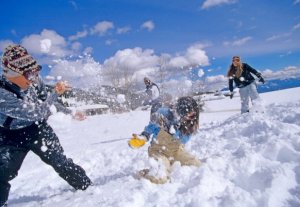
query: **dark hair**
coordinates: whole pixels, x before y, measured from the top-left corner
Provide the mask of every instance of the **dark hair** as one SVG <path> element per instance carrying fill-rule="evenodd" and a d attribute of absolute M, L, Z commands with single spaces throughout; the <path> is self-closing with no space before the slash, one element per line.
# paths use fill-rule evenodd
<path fill-rule="evenodd" d="M 176 111 L 177 113 L 180 117 L 180 122 L 179 129 L 183 135 L 189 135 L 195 133 L 196 133 L 197 130 L 199 126 L 199 107 L 196 101 L 191 97 L 182 97 L 178 99 L 176 106 Z"/>

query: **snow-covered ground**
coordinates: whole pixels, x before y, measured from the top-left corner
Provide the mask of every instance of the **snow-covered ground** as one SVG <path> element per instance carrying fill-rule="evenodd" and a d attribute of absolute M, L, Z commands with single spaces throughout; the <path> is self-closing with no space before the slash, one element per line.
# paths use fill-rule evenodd
<path fill-rule="evenodd" d="M 300 88 L 295 88 L 261 94 L 264 105 L 264 113 L 251 112 L 241 116 L 239 111 L 240 105 L 239 97 L 235 97 L 231 100 L 227 98 L 219 100 L 207 101 L 205 105 L 205 112 L 201 113 L 199 133 L 193 137 L 185 147 L 201 159 L 205 160 L 201 167 L 181 167 L 179 163 L 174 164 L 170 182 L 163 185 L 155 185 L 146 180 L 136 180 L 133 175 L 139 170 L 146 168 L 150 163 L 147 154 L 147 146 L 134 150 L 128 147 L 127 140 L 133 132 L 140 133 L 149 120 L 149 111 L 133 111 L 128 113 L 91 116 L 81 122 L 73 120 L 68 116 L 58 113 L 52 116 L 49 121 L 57 133 L 64 148 L 66 155 L 84 168 L 95 184 L 85 191 L 75 191 L 50 168 L 41 161 L 33 153 L 29 153 L 25 160 L 17 178 L 11 182 L 12 186 L 9 201 L 9 207 L 34 207 L 38 206 L 61 207 L 92 207 L 96 206 L 131 207 L 154 206 L 165 207 L 169 206 L 238 207 L 263 207 L 300 206 Z"/>

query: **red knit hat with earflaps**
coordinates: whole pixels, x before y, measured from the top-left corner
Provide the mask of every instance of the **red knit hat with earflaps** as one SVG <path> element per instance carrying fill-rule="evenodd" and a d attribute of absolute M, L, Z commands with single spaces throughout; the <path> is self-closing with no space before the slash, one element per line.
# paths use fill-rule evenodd
<path fill-rule="evenodd" d="M 20 45 L 8 45 L 10 46 L 6 47 L 2 57 L 2 61 L 3 69 L 4 73 L 6 73 L 10 70 L 11 70 L 22 75 L 23 75 L 24 72 L 32 70 L 38 70 L 42 67 L 40 66 L 39 66 L 34 58 L 30 55 L 28 53 L 26 49 Z"/>

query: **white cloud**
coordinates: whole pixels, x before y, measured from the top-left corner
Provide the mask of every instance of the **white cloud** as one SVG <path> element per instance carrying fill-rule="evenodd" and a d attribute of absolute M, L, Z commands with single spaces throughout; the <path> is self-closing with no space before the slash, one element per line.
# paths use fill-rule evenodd
<path fill-rule="evenodd" d="M 185 55 L 187 59 L 188 59 L 191 64 L 202 65 L 200 66 L 205 66 L 209 65 L 209 61 L 208 56 L 207 56 L 205 51 L 203 50 L 204 46 L 201 44 L 196 44 L 194 45 L 193 45 L 187 49 L 186 55 Z"/>
<path fill-rule="evenodd" d="M 93 52 L 93 48 L 92 47 L 88 47 L 84 49 L 83 54 L 87 54 L 85 55 L 89 54 L 92 54 Z"/>
<path fill-rule="evenodd" d="M 120 69 L 124 68 L 129 69 L 134 72 L 147 68 L 152 68 L 156 67 L 157 64 L 159 59 L 158 56 L 155 55 L 153 50 L 149 49 L 142 50 L 144 49 L 137 47 L 136 48 L 130 49 L 126 49 L 117 51 L 115 55 L 112 57 L 104 61 L 104 67 L 108 67 L 120 68 Z"/>
<path fill-rule="evenodd" d="M 172 58 L 171 59 L 168 65 L 172 67 L 181 68 L 185 68 L 201 66 L 205 66 L 209 65 L 209 59 L 204 50 L 203 51 L 204 46 L 201 44 L 199 44 L 197 43 L 188 48 L 186 52 L 182 55 L 179 55 Z"/>
<path fill-rule="evenodd" d="M 297 24 L 293 26 L 293 30 L 299 29 L 300 27 L 300 23 Z M 299 0 L 299 1 L 300 1 L 300 0 Z"/>
<path fill-rule="evenodd" d="M 232 41 L 233 42 L 227 41 L 223 42 L 223 45 L 226 46 L 240 46 L 245 44 L 253 38 L 249 36 L 248 36 L 246 37 Z"/>
<path fill-rule="evenodd" d="M 193 84 L 191 80 L 185 80 L 184 82 L 184 86 L 190 88 L 191 88 Z"/>
<path fill-rule="evenodd" d="M 80 42 L 74 42 L 74 44 L 73 42 L 71 46 L 72 50 L 77 51 L 79 51 L 81 49 L 82 45 Z"/>
<path fill-rule="evenodd" d="M 81 58 L 74 60 L 57 60 L 56 63 L 51 70 L 51 71 L 49 75 L 50 76 L 54 77 L 54 79 L 62 78 L 62 80 L 66 80 L 67 81 L 74 87 L 84 88 L 91 87 L 96 85 L 100 85 L 102 84 L 101 73 L 102 65 L 95 61 L 92 57 L 88 55 Z"/>
<path fill-rule="evenodd" d="M 228 78 L 226 76 L 222 75 L 218 75 L 214 76 L 208 76 L 205 80 L 204 90 L 207 91 L 214 91 L 219 90 L 223 88 L 228 87 Z"/>
<path fill-rule="evenodd" d="M 10 40 L 3 40 L 1 41 L 0 42 L 0 51 L 3 52 L 6 47 L 12 44 L 14 44 L 14 42 Z"/>
<path fill-rule="evenodd" d="M 117 41 L 113 39 L 109 39 L 105 41 L 105 45 L 111 45 L 115 42 Z"/>
<path fill-rule="evenodd" d="M 150 20 L 145 22 L 141 25 L 142 30 L 143 29 L 147 29 L 148 31 L 152 31 L 155 27 L 155 25 L 153 21 Z"/>
<path fill-rule="evenodd" d="M 158 78 L 161 72 L 165 74 L 164 78 L 169 78 L 181 74 L 183 74 L 179 76 L 181 81 L 188 79 L 186 75 L 187 70 L 182 70 L 182 68 L 187 69 L 195 67 L 200 65 L 204 66 L 209 65 L 209 60 L 202 44 L 195 44 L 186 49 L 186 51 L 181 55 L 175 55 L 166 54 L 156 55 L 152 49 L 132 48 L 117 51 L 115 55 L 105 60 L 102 66 L 91 58 L 92 48 L 86 48 L 83 53 L 85 55 L 76 59 L 73 57 L 55 60 L 51 67 L 50 76 L 57 77 L 61 76 L 65 80 L 69 81 L 73 85 L 77 87 L 87 87 L 102 84 L 109 84 L 113 83 L 108 79 L 109 71 L 111 68 L 118 74 L 125 75 L 133 80 L 142 80 L 144 76 L 149 76 L 154 78 Z M 36 35 L 26 39 L 28 43 L 34 40 L 34 44 L 38 39 L 40 44 L 32 45 L 31 51 L 35 49 L 39 53 L 46 52 L 50 52 L 53 48 L 54 43 L 53 38 L 44 38 L 46 35 Z M 75 51 L 80 49 L 82 45 L 78 42 L 74 42 L 71 46 L 72 50 Z M 121 79 L 121 84 L 126 83 L 125 79 Z M 163 63 L 163 72 L 160 67 Z M 185 86 L 189 85 L 187 80 Z M 58 78 L 52 78 L 52 81 L 56 79 Z"/>
<path fill-rule="evenodd" d="M 241 39 L 237 40 L 232 43 L 233 46 L 239 46 L 243 45 L 252 39 L 252 37 L 248 36 L 249 37 L 245 37 Z"/>
<path fill-rule="evenodd" d="M 282 58 L 283 57 L 285 57 L 291 55 L 293 52 L 292 51 L 288 51 L 283 54 L 282 54 L 278 56 Z"/>
<path fill-rule="evenodd" d="M 204 70 L 203 69 L 199 69 L 198 73 L 198 77 L 200 77 L 200 78 L 204 76 L 205 74 Z"/>
<path fill-rule="evenodd" d="M 168 92 L 167 93 L 172 95 L 174 100 L 177 97 L 188 95 L 192 90 L 193 85 L 192 81 L 187 79 L 188 78 L 183 76 L 181 79 L 172 79 L 163 83 L 164 87 L 164 92 Z"/>
<path fill-rule="evenodd" d="M 45 54 L 50 55 L 48 56 L 62 57 L 67 55 L 71 53 L 72 52 L 66 49 L 67 45 L 67 44 L 64 38 L 56 33 L 55 31 L 51 30 L 44 29 L 41 33 L 42 34 L 34 34 L 27 36 L 22 39 L 21 43 L 29 52 L 40 55 Z"/>
<path fill-rule="evenodd" d="M 132 78 L 137 80 L 141 79 L 145 76 L 148 76 L 156 78 L 164 73 L 163 77 L 170 77 L 180 74 L 184 75 L 188 70 L 186 69 L 194 68 L 200 65 L 205 66 L 209 65 L 209 61 L 208 57 L 203 49 L 204 46 L 201 44 L 194 44 L 185 51 L 182 55 L 178 55 L 174 56 L 167 54 L 156 55 L 153 50 L 149 49 L 144 49 L 137 47 L 132 49 L 128 49 L 120 50 L 112 57 L 104 61 L 103 67 L 104 71 L 108 71 L 113 70 L 114 72 L 119 71 L 118 74 L 124 74 L 125 71 L 127 75 L 130 74 Z"/>
<path fill-rule="evenodd" d="M 299 78 L 300 76 L 300 67 L 294 66 L 288 66 L 281 70 L 277 71 L 273 71 L 269 69 L 267 69 L 262 72 L 263 76 L 269 79 L 269 80 L 274 79 L 294 78 Z"/>
<path fill-rule="evenodd" d="M 189 64 L 188 60 L 183 56 L 176 56 L 178 57 L 174 57 L 170 60 L 169 64 L 171 67 L 180 68 L 187 67 Z"/>
<path fill-rule="evenodd" d="M 138 80 L 142 80 L 145 75 L 152 74 L 157 68 L 159 57 L 155 55 L 153 50 L 149 49 L 142 50 L 144 49 L 138 47 L 131 49 L 118 50 L 114 56 L 104 61 L 103 68 L 103 73 L 106 77 L 105 76 L 105 81 L 107 81 L 111 84 L 112 83 L 119 86 L 124 86 L 130 82 L 134 82 Z M 141 83 L 143 81 L 137 81 Z"/>
<path fill-rule="evenodd" d="M 122 34 L 127 33 L 132 29 L 128 26 L 120 28 L 117 29 L 117 34 Z"/>
<path fill-rule="evenodd" d="M 41 52 L 45 53 L 49 53 L 49 52 L 51 48 L 52 43 L 50 39 L 42 39 L 41 41 L 40 39 L 41 51 Z"/>
<path fill-rule="evenodd" d="M 84 31 L 80 31 L 76 33 L 76 34 L 69 37 L 68 39 L 71 41 L 78 40 L 78 39 L 86 37 L 88 34 L 88 33 L 85 29 Z"/>
<path fill-rule="evenodd" d="M 290 33 L 283 33 L 285 34 L 275 35 L 274 35 L 266 39 L 266 41 L 272 41 L 283 38 L 288 37 L 292 34 Z"/>
<path fill-rule="evenodd" d="M 296 4 L 300 3 L 300 0 L 295 0 L 294 3 L 295 4 Z"/>
<path fill-rule="evenodd" d="M 97 34 L 102 36 L 105 35 L 108 31 L 109 30 L 114 28 L 114 26 L 113 22 L 107 21 L 101 21 L 103 22 L 98 22 L 91 30 L 91 34 Z"/>
<path fill-rule="evenodd" d="M 74 1 L 69 1 L 69 2 L 75 10 L 78 10 L 78 7 L 76 2 Z"/>
<path fill-rule="evenodd" d="M 201 8 L 204 9 L 208 9 L 208 8 L 224 4 L 232 4 L 237 2 L 237 0 L 207 0 L 202 4 Z"/>
<path fill-rule="evenodd" d="M 214 76 L 210 76 L 206 78 L 206 82 L 209 84 L 221 82 L 227 82 L 228 80 L 228 78 L 223 75 L 218 75 Z"/>

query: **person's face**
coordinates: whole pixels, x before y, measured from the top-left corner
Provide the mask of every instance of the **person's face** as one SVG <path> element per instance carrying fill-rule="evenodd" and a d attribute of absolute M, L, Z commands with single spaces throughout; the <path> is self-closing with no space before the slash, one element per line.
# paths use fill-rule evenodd
<path fill-rule="evenodd" d="M 11 82 L 17 85 L 22 89 L 24 90 L 28 89 L 31 83 L 30 81 L 26 79 L 23 75 L 18 75 L 20 76 L 8 76 L 7 79 Z"/>
<path fill-rule="evenodd" d="M 184 116 L 183 115 L 180 119 L 180 123 L 181 127 L 179 128 L 181 128 L 185 131 L 187 131 L 187 134 L 191 134 L 197 131 L 198 125 L 197 117 L 197 113 L 193 111 L 191 112 L 190 112 Z"/>
<path fill-rule="evenodd" d="M 11 82 L 17 85 L 22 89 L 24 90 L 28 89 L 31 84 L 37 81 L 39 73 L 40 68 L 37 68 L 39 69 L 27 71 L 22 74 L 24 75 L 12 76 L 8 76 L 7 79 Z"/>
<path fill-rule="evenodd" d="M 236 57 L 235 56 L 232 60 L 232 63 L 235 67 L 239 65 L 240 63 L 240 58 Z"/>
<path fill-rule="evenodd" d="M 180 118 L 182 119 L 180 120 L 184 121 L 188 121 L 196 119 L 196 112 L 192 111 L 188 113 L 184 116 Z"/>
<path fill-rule="evenodd" d="M 149 85 L 150 85 L 150 80 L 145 80 L 144 82 L 146 86 Z"/>

